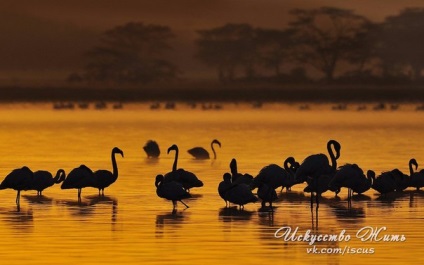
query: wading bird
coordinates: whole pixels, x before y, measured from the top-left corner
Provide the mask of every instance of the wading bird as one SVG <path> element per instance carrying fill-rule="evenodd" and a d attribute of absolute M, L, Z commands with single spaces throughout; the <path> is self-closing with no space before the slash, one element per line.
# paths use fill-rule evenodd
<path fill-rule="evenodd" d="M 175 156 L 172 171 L 165 174 L 163 182 L 165 183 L 174 181 L 182 184 L 185 190 L 189 191 L 192 188 L 197 187 L 201 187 L 203 186 L 203 182 L 197 178 L 197 176 L 193 173 L 185 170 L 181 168 L 177 169 L 178 158 L 179 152 L 178 146 L 175 144 L 168 148 L 167 152 L 168 154 L 172 151 L 175 151 Z"/>
<path fill-rule="evenodd" d="M 210 156 L 208 151 L 202 147 L 195 147 L 193 148 L 188 150 L 188 153 L 194 157 L 196 159 L 202 160 L 209 159 L 210 159 Z M 213 159 L 216 159 L 216 152 L 214 148 L 214 144 L 216 144 L 220 147 L 221 147 L 221 143 L 216 139 L 214 139 L 211 143 L 211 147 L 214 157 Z"/>
<path fill-rule="evenodd" d="M 419 171 L 415 172 L 414 171 L 412 167 L 412 165 L 415 165 L 415 170 L 417 170 L 418 166 L 418 164 L 416 160 L 415 159 L 411 159 L 409 163 L 410 174 L 410 178 L 409 187 L 413 187 L 417 189 L 415 190 L 420 190 L 421 187 L 424 187 L 424 171 L 423 169 Z"/>
<path fill-rule="evenodd" d="M 150 158 L 158 158 L 160 154 L 160 151 L 159 146 L 157 142 L 153 140 L 148 140 L 150 141 L 147 141 L 143 148 L 143 149 L 146 153 L 149 159 Z"/>
<path fill-rule="evenodd" d="M 305 159 L 297 170 L 295 180 L 298 184 L 307 180 L 309 188 L 311 192 L 311 211 L 313 206 L 313 197 L 315 192 L 316 200 L 316 209 L 318 212 L 319 204 L 319 200 L 321 189 L 321 184 L 327 181 L 319 181 L 319 177 L 320 178 L 325 176 L 325 179 L 328 180 L 327 184 L 333 175 L 336 171 L 337 167 L 337 160 L 340 156 L 340 152 L 341 146 L 338 142 L 334 140 L 330 140 L 327 144 L 327 148 L 331 161 L 331 166 L 327 156 L 323 154 L 317 154 L 311 155 L 306 158 Z M 334 149 L 336 154 L 334 154 L 333 149 Z"/>
<path fill-rule="evenodd" d="M 31 185 L 33 181 L 34 176 L 33 172 L 27 167 L 25 166 L 19 169 L 15 169 L 5 177 L 5 178 L 0 185 L 0 190 L 9 188 L 17 191 L 16 202 L 17 208 L 19 212 L 20 209 L 20 192 L 23 190 L 29 190 L 31 189 Z"/>
<path fill-rule="evenodd" d="M 61 186 L 61 189 L 78 189 L 78 200 L 80 203 L 81 199 L 81 193 L 83 188 L 88 187 L 92 187 L 94 183 L 94 175 L 92 170 L 86 166 L 85 165 L 81 165 L 77 168 L 72 169 L 63 182 Z"/>
<path fill-rule="evenodd" d="M 182 199 L 189 198 L 191 197 L 189 193 L 185 190 L 182 184 L 176 181 L 164 182 L 164 176 L 162 175 L 157 175 L 155 182 L 156 190 L 158 197 L 173 201 L 173 209 L 175 210 L 177 206 L 177 202 L 179 201 L 188 208 L 190 207 L 182 201 Z"/>
<path fill-rule="evenodd" d="M 94 180 L 91 187 L 97 188 L 99 191 L 99 196 L 104 196 L 104 189 L 108 187 L 116 181 L 118 177 L 118 168 L 115 155 L 120 154 L 124 158 L 124 154 L 122 150 L 115 146 L 112 150 L 111 155 L 111 159 L 113 171 L 112 172 L 108 170 L 103 170 L 103 169 L 95 171 L 93 175 L 94 179 Z"/>
<path fill-rule="evenodd" d="M 35 171 L 33 174 L 34 176 L 33 181 L 31 184 L 31 190 L 36 190 L 38 196 L 41 196 L 43 190 L 54 185 L 54 184 L 58 184 L 64 181 L 66 177 L 65 171 L 63 169 L 59 169 L 57 172 L 55 177 L 53 179 L 53 175 L 49 172 L 44 170 Z"/>

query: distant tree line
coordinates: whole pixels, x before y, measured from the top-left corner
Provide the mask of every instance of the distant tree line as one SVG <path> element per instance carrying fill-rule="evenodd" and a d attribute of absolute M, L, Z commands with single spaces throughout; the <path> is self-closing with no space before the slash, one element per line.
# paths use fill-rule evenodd
<path fill-rule="evenodd" d="M 421 46 L 424 41 L 424 8 L 410 8 L 402 10 L 398 15 L 388 17 L 381 23 L 375 23 L 351 10 L 327 7 L 312 9 L 295 9 L 290 12 L 292 19 L 285 29 L 256 28 L 249 24 L 226 24 L 219 27 L 197 31 L 196 50 L 195 56 L 199 61 L 216 70 L 218 80 L 223 83 L 243 81 L 312 82 L 307 73 L 313 69 L 322 77 L 319 81 L 330 83 L 350 83 L 423 82 L 424 50 Z M 177 79 L 179 75 L 178 67 L 168 59 L 167 54 L 173 52 L 171 41 L 175 36 L 169 27 L 157 25 L 146 25 L 142 23 L 129 23 L 104 32 L 100 46 L 93 48 L 85 54 L 87 63 L 82 73 L 73 74 L 68 78 L 72 81 L 82 81 L 139 84 Z"/>

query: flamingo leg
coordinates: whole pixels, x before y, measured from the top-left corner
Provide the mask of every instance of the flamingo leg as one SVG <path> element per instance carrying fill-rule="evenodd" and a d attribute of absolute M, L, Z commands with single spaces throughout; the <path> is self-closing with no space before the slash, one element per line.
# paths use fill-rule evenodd
<path fill-rule="evenodd" d="M 16 204 L 19 208 L 20 204 L 20 190 L 18 190 L 17 193 L 16 202 Z"/>
<path fill-rule="evenodd" d="M 187 208 L 188 208 L 190 207 L 181 200 L 179 201 Z"/>

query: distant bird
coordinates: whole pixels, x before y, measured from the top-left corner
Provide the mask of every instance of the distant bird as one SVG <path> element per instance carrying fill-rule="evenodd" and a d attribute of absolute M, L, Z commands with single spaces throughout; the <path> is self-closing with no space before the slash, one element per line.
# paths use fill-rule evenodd
<path fill-rule="evenodd" d="M 54 185 L 54 184 L 58 184 L 64 181 L 66 177 L 65 171 L 63 169 L 59 169 L 56 174 L 54 178 L 50 172 L 42 170 L 36 171 L 32 174 L 34 175 L 33 181 L 31 185 L 31 190 L 36 190 L 38 196 L 41 196 L 43 190 Z"/>
<path fill-rule="evenodd" d="M 172 151 L 175 151 L 175 156 L 172 171 L 165 174 L 163 182 L 165 183 L 174 181 L 178 182 L 182 184 L 185 190 L 189 191 L 192 188 L 197 187 L 201 187 L 203 186 L 203 182 L 197 178 L 197 176 L 193 173 L 189 171 L 187 171 L 181 168 L 177 169 L 178 158 L 179 152 L 178 146 L 175 144 L 168 148 L 167 152 L 168 154 Z"/>
<path fill-rule="evenodd" d="M 256 188 L 258 185 L 258 181 L 266 184 L 274 189 L 279 188 L 277 187 L 286 188 L 288 191 L 295 183 L 295 170 L 297 170 L 297 166 L 298 164 L 293 157 L 288 157 L 284 162 L 284 168 L 280 167 L 279 165 L 273 164 L 268 165 L 262 168 L 258 174 L 253 180 L 252 189 Z"/>
<path fill-rule="evenodd" d="M 115 146 L 112 150 L 111 154 L 111 158 L 113 170 L 113 172 L 112 172 L 108 170 L 99 170 L 95 171 L 93 176 L 94 180 L 92 184 L 92 187 L 97 188 L 99 191 L 99 197 L 100 195 L 104 196 L 104 189 L 108 187 L 116 181 L 118 177 L 118 168 L 115 155 L 120 154 L 124 158 L 124 154 L 122 150 Z"/>
<path fill-rule="evenodd" d="M 323 176 L 327 179 L 331 179 L 337 168 L 337 160 L 340 156 L 341 144 L 334 140 L 330 140 L 327 144 L 327 148 L 331 161 L 331 166 L 326 155 L 322 154 L 317 154 L 311 155 L 306 158 L 305 159 L 297 170 L 295 180 L 298 184 L 307 180 L 308 180 L 308 186 L 310 186 L 311 194 L 311 208 L 313 205 L 313 196 L 316 192 L 316 197 L 317 209 L 318 211 L 320 192 L 321 188 L 319 187 L 324 181 L 319 182 L 318 179 Z M 332 148 L 334 148 L 336 153 L 335 155 Z"/>
<path fill-rule="evenodd" d="M 238 173 L 237 162 L 235 158 L 233 158 L 230 163 L 230 167 L 232 178 L 232 183 L 235 184 L 240 184 L 242 183 L 247 185 L 251 185 L 253 180 L 253 176 L 247 173 L 245 174 Z"/>
<path fill-rule="evenodd" d="M 228 200 L 226 197 L 226 192 L 230 189 L 232 185 L 231 180 L 231 174 L 229 173 L 225 173 L 223 176 L 223 181 L 220 182 L 218 186 L 218 192 L 220 196 L 225 202 L 226 203 L 226 207 L 228 207 Z"/>
<path fill-rule="evenodd" d="M 86 166 L 81 164 L 78 168 L 74 168 L 74 169 L 70 171 L 66 178 L 63 182 L 61 186 L 61 189 L 78 189 L 78 200 L 81 201 L 81 194 L 82 188 L 88 187 L 92 187 L 94 184 L 94 174 L 92 170 Z"/>
<path fill-rule="evenodd" d="M 179 201 L 188 208 L 190 207 L 182 201 L 182 199 L 191 198 L 190 194 L 186 191 L 181 183 L 175 181 L 165 182 L 164 180 L 164 176 L 162 175 L 157 175 L 155 182 L 156 190 L 157 195 L 161 198 L 168 199 L 166 200 L 171 200 L 173 203 L 173 209 L 175 210 L 177 205 L 177 201 Z"/>
<path fill-rule="evenodd" d="M 20 208 L 20 192 L 23 190 L 29 190 L 31 189 L 31 185 L 33 181 L 34 176 L 33 172 L 27 167 L 25 166 L 19 169 L 15 169 L 5 177 L 5 178 L 0 185 L 0 190 L 9 188 L 17 191 L 16 204 L 19 212 Z"/>
<path fill-rule="evenodd" d="M 420 190 L 421 187 L 424 187 L 424 171 L 423 169 L 419 171 L 415 172 L 414 171 L 412 167 L 412 165 L 415 165 L 415 170 L 417 170 L 418 166 L 418 164 L 416 160 L 415 159 L 411 159 L 409 163 L 410 173 L 410 180 L 409 187 L 413 187 L 417 189 L 415 190 Z"/>
<path fill-rule="evenodd" d="M 160 151 L 159 146 L 157 142 L 153 140 L 148 140 L 144 146 L 143 148 L 146 153 L 149 159 L 150 158 L 158 158 L 160 154 Z"/>
<path fill-rule="evenodd" d="M 202 147 L 195 147 L 193 148 L 188 150 L 188 153 L 192 155 L 195 159 L 203 160 L 208 159 L 210 159 L 210 156 L 208 151 Z M 211 143 L 211 148 L 214 155 L 214 159 L 216 159 L 216 152 L 214 148 L 214 144 L 216 144 L 220 147 L 221 147 L 221 143 L 216 139 L 214 139 Z"/>
<path fill-rule="evenodd" d="M 356 164 L 346 164 L 340 167 L 339 167 L 334 176 L 331 180 L 329 184 L 329 188 L 333 190 L 340 190 L 340 188 L 344 187 L 348 188 L 348 201 L 351 201 L 352 193 L 355 192 L 360 194 L 370 189 L 373 181 L 375 178 L 375 173 L 369 170 L 367 173 L 367 178 L 364 174 L 363 170 Z"/>
<path fill-rule="evenodd" d="M 234 204 L 239 205 L 240 209 L 243 209 L 245 204 L 254 202 L 258 201 L 258 199 L 252 192 L 250 186 L 243 183 L 239 183 L 241 184 L 233 184 L 225 193 L 225 197 L 229 202 Z"/>

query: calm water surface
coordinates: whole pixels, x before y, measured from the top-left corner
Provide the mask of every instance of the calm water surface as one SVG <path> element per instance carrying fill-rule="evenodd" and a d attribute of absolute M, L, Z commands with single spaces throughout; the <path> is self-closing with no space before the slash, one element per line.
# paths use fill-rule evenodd
<path fill-rule="evenodd" d="M 248 204 L 243 212 L 233 208 L 225 209 L 225 204 L 216 192 L 223 173 L 228 172 L 231 158 L 237 158 L 239 171 L 256 175 L 262 167 L 271 163 L 282 164 L 286 157 L 293 156 L 300 161 L 312 153 L 326 153 L 326 141 L 336 139 L 343 145 L 339 164 L 358 163 L 364 170 L 372 169 L 378 172 L 398 168 L 407 174 L 409 159 L 413 157 L 424 165 L 423 113 L 414 111 L 412 106 L 403 106 L 397 111 L 331 111 L 329 106 L 321 105 L 313 106 L 311 111 L 299 111 L 296 106 L 266 105 L 261 109 L 252 109 L 246 106 L 229 104 L 219 111 L 192 110 L 181 105 L 175 110 L 150 110 L 147 104 L 126 105 L 123 110 L 75 110 L 53 111 L 50 104 L 13 104 L 0 106 L 0 136 L 2 151 L 0 174 L 3 178 L 12 170 L 26 165 L 35 170 L 43 169 L 54 172 L 61 167 L 67 172 L 83 163 L 93 169 L 111 169 L 110 154 L 112 148 L 117 145 L 125 152 L 125 158 L 118 157 L 119 177 L 116 183 L 105 190 L 106 198 L 98 198 L 96 189 L 84 188 L 82 203 L 77 203 L 77 190 L 61 190 L 57 185 L 45 190 L 40 200 L 33 191 L 23 192 L 19 213 L 14 205 L 16 192 L 12 190 L 2 190 L 0 204 L 0 256 L 3 264 L 267 264 L 285 262 L 296 264 L 357 264 L 366 261 L 375 264 L 417 264 L 424 261 L 421 253 L 424 246 L 424 194 L 411 190 L 381 199 L 375 191 L 369 191 L 354 200 L 351 209 L 347 208 L 345 189 L 335 198 L 333 193 L 326 193 L 319 211 L 318 224 L 311 214 L 308 194 L 303 193 L 304 184 L 293 187 L 291 192 L 281 192 L 273 214 L 259 211 L 260 204 Z M 191 207 L 187 210 L 180 204 L 177 213 L 172 214 L 172 203 L 156 197 L 154 178 L 171 170 L 174 156 L 166 154 L 166 149 L 174 143 L 180 147 L 179 166 L 195 173 L 205 183 L 204 187 L 190 191 L 194 197 L 185 201 Z M 352 238 L 349 242 L 315 242 L 316 248 L 352 248 L 373 249 L 374 254 L 308 254 L 309 242 L 290 242 L 273 236 L 281 226 L 298 227 L 298 234 L 304 234 L 308 229 L 314 234 L 340 234 L 342 230 Z M 355 235 L 357 230 L 366 226 L 387 228 L 384 234 L 405 235 L 405 242 L 361 242 Z M 216 161 L 194 161 L 186 151 L 195 145 L 207 148 L 215 137 L 223 143 Z M 141 146 L 149 139 L 155 139 L 161 147 L 161 155 L 159 160 L 148 160 Z"/>

